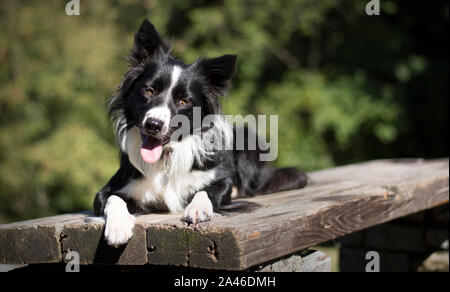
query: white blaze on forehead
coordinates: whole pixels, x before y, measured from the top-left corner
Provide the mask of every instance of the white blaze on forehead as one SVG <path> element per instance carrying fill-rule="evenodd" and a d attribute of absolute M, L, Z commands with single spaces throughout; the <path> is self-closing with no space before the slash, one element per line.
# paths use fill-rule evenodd
<path fill-rule="evenodd" d="M 167 129 L 170 122 L 171 112 L 168 106 L 169 101 L 172 96 L 172 92 L 178 81 L 182 72 L 183 71 L 181 67 L 175 65 L 172 70 L 171 75 L 171 80 L 170 85 L 168 89 L 164 104 L 151 109 L 147 111 L 145 115 L 143 121 L 143 125 L 147 118 L 151 118 L 160 120 L 164 122 L 164 126 L 163 133 Z"/>
<path fill-rule="evenodd" d="M 172 70 L 171 77 L 171 83 L 169 89 L 168 88 L 167 98 L 166 100 L 170 99 L 172 92 L 173 89 L 177 83 L 182 72 L 182 68 L 178 66 L 175 65 Z"/>

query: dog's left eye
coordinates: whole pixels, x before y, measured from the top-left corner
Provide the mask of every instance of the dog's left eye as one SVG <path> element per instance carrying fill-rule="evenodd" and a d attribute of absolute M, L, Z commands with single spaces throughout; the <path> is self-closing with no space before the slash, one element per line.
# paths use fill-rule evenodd
<path fill-rule="evenodd" d="M 178 98 L 177 104 L 180 105 L 186 105 L 190 104 L 190 100 L 186 98 L 180 98 L 179 100 Z"/>
<path fill-rule="evenodd" d="M 154 95 L 155 91 L 152 87 L 148 87 L 150 88 L 146 88 L 145 91 L 146 95 L 151 97 L 152 96 Z"/>

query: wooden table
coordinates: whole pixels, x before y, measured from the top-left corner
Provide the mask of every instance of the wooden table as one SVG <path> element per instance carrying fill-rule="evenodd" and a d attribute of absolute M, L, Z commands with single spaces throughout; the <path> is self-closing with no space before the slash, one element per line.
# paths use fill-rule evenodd
<path fill-rule="evenodd" d="M 116 249 L 106 245 L 103 236 L 103 222 L 85 223 L 84 219 L 89 213 L 68 214 L 8 224 L 0 225 L 0 264 L 33 264 L 64 262 L 67 251 L 78 251 L 81 264 L 91 264 L 95 263 L 125 265 L 142 265 L 147 264 L 174 265 L 212 269 L 241 270 L 287 255 L 309 247 L 353 232 L 449 202 L 449 159 L 428 160 L 414 159 L 373 161 L 328 169 L 310 173 L 311 182 L 306 188 L 245 199 L 258 205 L 247 213 L 218 215 L 210 222 L 189 226 L 180 220 L 182 214 L 154 214 L 138 216 L 133 238 L 126 246 Z"/>

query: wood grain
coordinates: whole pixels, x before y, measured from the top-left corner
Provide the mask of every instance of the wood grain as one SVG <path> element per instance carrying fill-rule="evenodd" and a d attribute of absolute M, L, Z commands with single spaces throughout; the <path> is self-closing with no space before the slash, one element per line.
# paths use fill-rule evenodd
<path fill-rule="evenodd" d="M 103 223 L 84 223 L 85 213 L 64 215 L 3 225 L 0 225 L 0 264 L 48 263 L 61 261 L 68 250 L 79 251 L 82 264 L 100 263 L 130 265 L 152 264 L 175 265 L 216 269 L 242 270 L 295 252 L 319 243 L 404 216 L 447 203 L 449 199 L 449 159 L 430 160 L 410 159 L 405 160 L 380 160 L 345 166 L 310 173 L 311 182 L 306 188 L 251 198 L 245 200 L 258 204 L 258 208 L 246 213 L 221 215 L 217 214 L 211 222 L 188 226 L 180 220 L 182 214 L 154 214 L 138 216 L 133 239 L 124 247 L 117 249 L 106 246 L 103 237 Z"/>

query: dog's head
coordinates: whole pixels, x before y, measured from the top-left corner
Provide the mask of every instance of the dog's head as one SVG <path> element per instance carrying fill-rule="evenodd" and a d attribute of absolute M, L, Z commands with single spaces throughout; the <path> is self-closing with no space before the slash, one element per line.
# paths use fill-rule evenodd
<path fill-rule="evenodd" d="M 175 128 L 171 126 L 171 119 L 178 115 L 185 115 L 191 122 L 191 130 L 196 130 L 192 122 L 193 107 L 201 108 L 201 117 L 221 113 L 219 97 L 225 94 L 236 67 L 236 55 L 226 55 L 216 58 L 199 58 L 193 63 L 188 65 L 171 56 L 169 47 L 161 38 L 155 28 L 149 21 L 145 19 L 135 36 L 135 43 L 128 59 L 132 65 L 123 78 L 119 90 L 119 94 L 110 102 L 110 110 L 113 117 L 116 121 L 116 133 L 122 148 L 125 152 L 126 134 L 131 129 L 140 131 L 142 141 L 141 154 L 144 161 L 152 163 L 158 160 L 161 154 L 163 146 L 170 141 Z"/>

